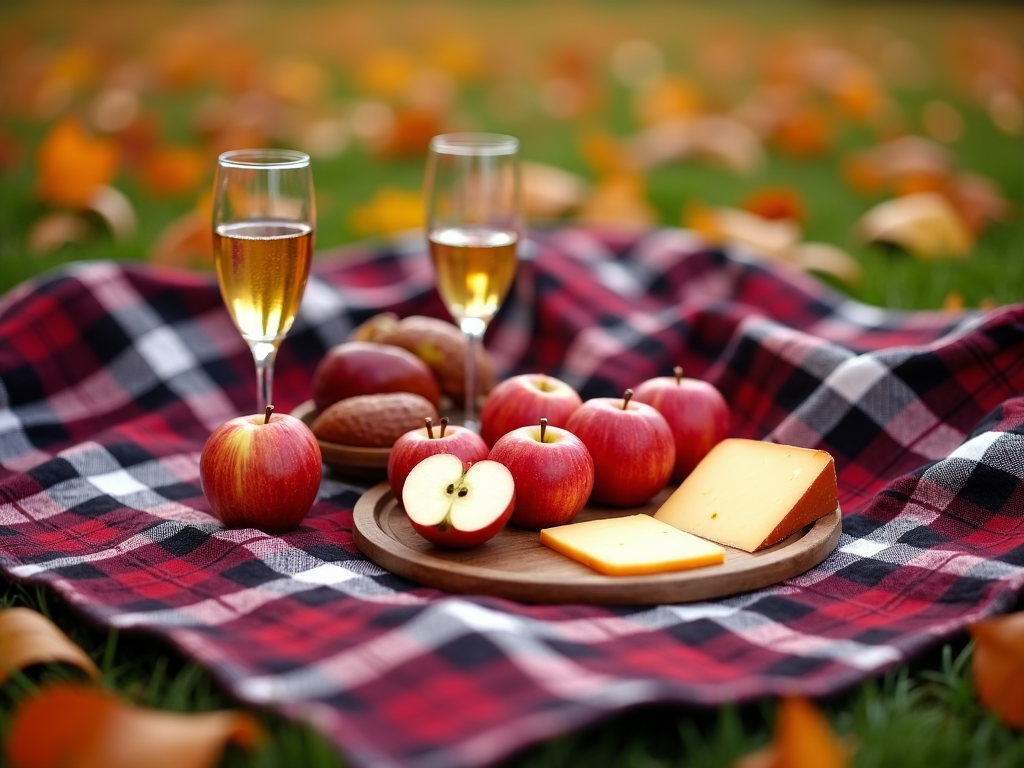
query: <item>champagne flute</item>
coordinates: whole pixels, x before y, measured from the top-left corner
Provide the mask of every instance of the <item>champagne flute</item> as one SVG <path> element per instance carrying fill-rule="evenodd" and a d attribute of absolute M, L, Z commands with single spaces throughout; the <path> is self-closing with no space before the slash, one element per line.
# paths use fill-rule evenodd
<path fill-rule="evenodd" d="M 235 324 L 250 348 L 255 362 L 257 389 L 257 413 L 263 413 L 272 402 L 273 371 L 276 354 L 295 317 L 308 279 L 314 247 L 315 204 L 309 155 L 285 149 L 244 149 L 225 152 L 219 156 L 214 184 L 213 223 L 214 258 L 222 297 Z"/>
<path fill-rule="evenodd" d="M 478 431 L 477 412 L 477 357 L 482 351 L 483 337 L 489 323 L 500 307 L 514 280 L 522 219 L 518 157 L 519 141 L 511 136 L 483 133 L 456 133 L 436 136 L 431 140 L 425 177 L 426 222 L 430 252 L 436 273 L 439 295 L 468 340 L 465 362 L 465 408 L 463 425 Z"/>

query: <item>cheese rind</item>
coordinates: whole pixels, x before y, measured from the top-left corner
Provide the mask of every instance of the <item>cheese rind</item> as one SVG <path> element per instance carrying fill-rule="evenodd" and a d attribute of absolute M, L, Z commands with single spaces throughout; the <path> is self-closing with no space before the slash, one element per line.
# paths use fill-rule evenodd
<path fill-rule="evenodd" d="M 638 575 L 695 568 L 724 562 L 725 550 L 720 546 L 696 537 L 645 514 L 599 519 L 543 529 L 540 533 L 541 543 L 600 572 L 610 575 Z"/>
<path fill-rule="evenodd" d="M 703 538 L 751 552 L 771 546 L 838 507 L 836 476 L 833 459 L 827 452 L 748 439 L 729 438 L 716 445 L 655 513 L 656 519 Z"/>

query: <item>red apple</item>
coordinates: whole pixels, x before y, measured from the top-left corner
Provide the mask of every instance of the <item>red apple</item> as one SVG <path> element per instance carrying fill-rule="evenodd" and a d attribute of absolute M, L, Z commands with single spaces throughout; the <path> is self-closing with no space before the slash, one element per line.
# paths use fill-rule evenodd
<path fill-rule="evenodd" d="M 488 454 L 488 447 L 482 438 L 471 430 L 461 426 L 449 425 L 446 417 L 442 417 L 440 429 L 435 431 L 430 417 L 425 417 L 425 429 L 418 429 L 407 432 L 396 440 L 391 450 L 387 467 L 387 477 L 395 498 L 401 500 L 404 486 L 408 475 L 417 464 L 428 456 L 440 453 L 447 453 L 455 455 L 467 464 L 486 459 Z"/>
<path fill-rule="evenodd" d="M 623 398 L 595 398 L 585 401 L 570 417 L 566 427 L 586 445 L 593 459 L 595 471 L 595 481 L 590 500 L 594 503 L 621 507 L 638 506 L 648 501 L 666 485 L 675 463 L 675 442 L 667 420 L 651 406 L 643 403 L 631 402 L 632 391 L 627 389 Z"/>
<path fill-rule="evenodd" d="M 712 384 L 698 379 L 683 377 L 683 368 L 676 366 L 673 377 L 657 377 L 643 382 L 634 389 L 634 401 L 650 404 L 664 416 L 674 436 L 676 449 L 676 460 L 670 482 L 680 483 L 715 445 L 728 436 L 730 428 L 730 411 L 725 399 Z"/>
<path fill-rule="evenodd" d="M 273 414 L 273 406 L 267 406 L 266 413 L 235 417 L 215 429 L 204 445 L 200 459 L 200 483 L 215 515 L 229 528 L 252 527 L 268 532 L 278 532 L 298 527 L 314 503 L 320 485 L 322 466 L 319 444 L 310 429 L 299 419 L 287 414 Z"/>
<path fill-rule="evenodd" d="M 491 450 L 488 458 L 506 466 L 512 474 L 516 488 L 516 507 L 509 522 L 523 528 L 539 529 L 568 523 L 584 506 L 594 486 L 594 463 L 586 446 L 577 436 L 565 429 L 547 426 L 547 420 L 542 418 L 539 425 L 520 427 L 500 437 Z"/>
<path fill-rule="evenodd" d="M 426 457 L 412 469 L 405 482 L 402 500 L 404 509 L 414 530 L 434 544 L 455 548 L 467 548 L 484 543 L 503 529 L 514 511 L 516 496 L 515 482 L 509 470 L 502 464 L 484 459 L 468 466 L 458 457 L 452 454 L 441 453 Z"/>
<path fill-rule="evenodd" d="M 581 396 L 569 385 L 558 379 L 539 373 L 530 373 L 514 376 L 499 383 L 488 395 L 480 414 L 481 435 L 487 444 L 493 447 L 499 438 L 515 429 L 526 426 L 537 425 L 540 418 L 545 417 L 551 427 L 562 427 L 572 412 L 582 404 Z"/>
<path fill-rule="evenodd" d="M 352 396 L 396 392 L 409 392 L 421 395 L 437 408 L 440 400 L 440 389 L 437 379 L 425 362 L 412 353 L 399 347 L 372 342 L 349 341 L 330 348 L 315 368 L 312 382 L 314 403 L 320 412 L 335 402 Z"/>

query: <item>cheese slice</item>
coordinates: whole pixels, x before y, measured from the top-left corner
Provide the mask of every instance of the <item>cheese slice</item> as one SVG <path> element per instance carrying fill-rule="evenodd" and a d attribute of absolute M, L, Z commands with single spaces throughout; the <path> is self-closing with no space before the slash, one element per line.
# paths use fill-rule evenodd
<path fill-rule="evenodd" d="M 637 575 L 694 568 L 724 562 L 725 553 L 722 547 L 691 535 L 644 514 L 637 514 L 632 516 L 598 519 L 544 529 L 540 530 L 540 541 L 551 548 L 596 570 L 609 575 Z"/>
<path fill-rule="evenodd" d="M 771 546 L 838 507 L 837 484 L 833 458 L 827 452 L 746 439 L 729 438 L 716 445 L 655 513 L 656 519 L 703 538 L 751 552 Z"/>

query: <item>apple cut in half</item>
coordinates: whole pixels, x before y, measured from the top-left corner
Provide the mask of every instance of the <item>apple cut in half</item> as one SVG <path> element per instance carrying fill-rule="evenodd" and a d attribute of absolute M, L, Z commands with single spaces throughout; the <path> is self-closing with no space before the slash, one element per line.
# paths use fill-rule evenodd
<path fill-rule="evenodd" d="M 466 548 L 482 544 L 500 532 L 511 516 L 515 505 L 515 485 L 512 473 L 503 465 L 493 460 L 482 460 L 467 466 L 459 457 L 452 454 L 435 454 L 420 461 L 407 476 L 402 494 L 403 507 L 414 530 L 430 542 L 445 547 Z"/>

